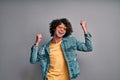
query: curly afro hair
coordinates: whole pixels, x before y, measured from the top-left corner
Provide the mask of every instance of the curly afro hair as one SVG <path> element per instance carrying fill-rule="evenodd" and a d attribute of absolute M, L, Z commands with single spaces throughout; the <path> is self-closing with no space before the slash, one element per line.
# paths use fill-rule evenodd
<path fill-rule="evenodd" d="M 50 26 L 49 30 L 51 35 L 52 36 L 53 36 L 55 32 L 57 26 L 62 24 L 60 23 L 63 23 L 66 27 L 66 32 L 64 36 L 62 37 L 66 37 L 70 35 L 71 35 L 71 34 L 73 31 L 72 26 L 68 19 L 64 18 L 60 18 L 62 19 L 58 19 L 52 20 L 53 21 L 49 24 Z"/>

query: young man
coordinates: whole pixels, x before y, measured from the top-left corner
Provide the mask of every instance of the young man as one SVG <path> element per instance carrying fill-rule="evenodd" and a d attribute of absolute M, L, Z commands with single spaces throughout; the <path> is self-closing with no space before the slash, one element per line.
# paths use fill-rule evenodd
<path fill-rule="evenodd" d="M 50 24 L 50 28 L 49 28 L 52 39 L 47 43 L 41 46 L 39 46 L 40 44 L 40 42 L 43 36 L 42 34 L 38 34 L 36 37 L 36 41 L 34 45 L 33 45 L 31 49 L 31 54 L 30 61 L 33 65 L 34 64 L 39 61 L 40 63 L 42 75 L 42 80 L 68 80 L 75 79 L 80 73 L 78 61 L 78 57 L 76 51 L 82 51 L 87 52 L 92 51 L 91 35 L 90 34 L 87 29 L 86 25 L 86 21 L 81 21 L 81 25 L 84 33 L 85 38 L 85 42 L 78 41 L 76 38 L 72 37 L 70 37 L 71 33 L 73 32 L 71 24 L 66 18 L 60 18 L 62 19 L 57 19 L 53 20 Z"/>

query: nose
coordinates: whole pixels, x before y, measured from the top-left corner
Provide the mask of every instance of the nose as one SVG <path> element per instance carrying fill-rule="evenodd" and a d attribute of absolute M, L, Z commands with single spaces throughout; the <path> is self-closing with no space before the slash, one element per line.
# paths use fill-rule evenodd
<path fill-rule="evenodd" d="M 66 27 L 57 26 L 59 27 L 56 27 L 60 30 L 62 30 L 66 31 Z"/>
<path fill-rule="evenodd" d="M 60 30 L 66 31 L 66 27 L 61 27 Z"/>

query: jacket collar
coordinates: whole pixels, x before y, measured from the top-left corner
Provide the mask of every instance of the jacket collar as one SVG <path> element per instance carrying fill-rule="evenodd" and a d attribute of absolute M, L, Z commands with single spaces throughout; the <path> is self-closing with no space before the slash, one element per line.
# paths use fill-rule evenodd
<path fill-rule="evenodd" d="M 49 55 L 50 52 L 50 48 L 49 47 L 52 40 L 53 39 L 50 40 L 45 44 L 46 46 L 45 50 L 46 49 Z M 66 41 L 68 40 L 66 39 L 70 36 L 66 37 L 62 39 L 62 43 Z"/>

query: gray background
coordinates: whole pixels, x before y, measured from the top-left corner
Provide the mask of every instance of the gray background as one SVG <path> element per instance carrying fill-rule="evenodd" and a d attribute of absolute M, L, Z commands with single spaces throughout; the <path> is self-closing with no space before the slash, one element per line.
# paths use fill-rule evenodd
<path fill-rule="evenodd" d="M 58 0 L 39 0 L 10 0 L 1 0 L 0 3 L 0 80 L 41 80 L 41 75 L 39 67 L 39 63 L 33 65 L 29 63 L 30 51 L 31 47 L 34 43 L 35 42 L 36 34 L 40 33 L 40 32 L 44 34 L 44 37 L 41 44 L 43 44 L 49 40 L 50 40 L 49 28 L 49 24 L 53 19 L 60 18 L 64 17 L 69 19 L 72 24 L 74 32 L 73 31 L 73 36 L 82 41 L 84 41 L 84 38 L 82 29 L 80 25 L 79 24 L 81 20 L 86 20 L 89 31 L 92 35 L 93 47 L 94 48 L 92 52 L 78 52 L 81 72 L 81 75 L 75 80 L 120 80 L 120 61 L 119 63 L 120 57 L 120 41 L 119 43 L 120 38 L 119 34 L 120 26 L 120 1 L 118 0 Z"/>

